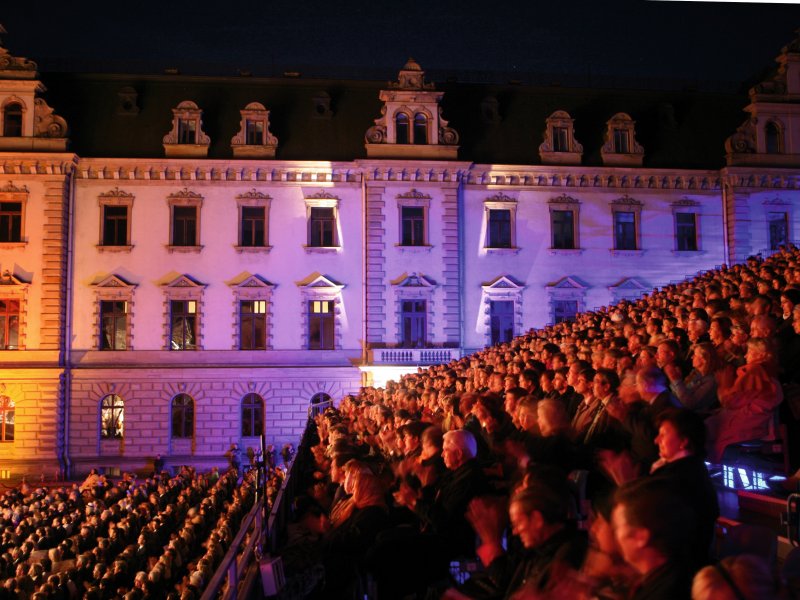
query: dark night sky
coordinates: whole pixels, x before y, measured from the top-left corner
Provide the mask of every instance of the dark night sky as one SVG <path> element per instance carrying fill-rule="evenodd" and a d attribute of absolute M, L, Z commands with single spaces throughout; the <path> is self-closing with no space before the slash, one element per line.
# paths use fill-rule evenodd
<path fill-rule="evenodd" d="M 567 0 L 552 3 L 473 0 L 408 0 L 402 3 L 360 0 L 265 0 L 258 2 L 227 0 L 206 8 L 193 8 L 201 5 L 172 0 L 111 3 L 107 1 L 42 2 L 32 1 L 5 2 L 0 11 L 0 22 L 8 31 L 2 42 L 12 53 L 38 61 L 41 70 L 158 71 L 175 66 L 185 73 L 233 74 L 240 68 L 266 76 L 293 70 L 308 75 L 378 79 L 392 78 L 408 56 L 414 56 L 434 77 L 459 76 L 475 79 L 531 79 L 528 74 L 601 79 L 605 76 L 687 80 L 702 83 L 749 81 L 761 74 L 800 25 L 800 5 L 664 2 L 637 0 Z"/>

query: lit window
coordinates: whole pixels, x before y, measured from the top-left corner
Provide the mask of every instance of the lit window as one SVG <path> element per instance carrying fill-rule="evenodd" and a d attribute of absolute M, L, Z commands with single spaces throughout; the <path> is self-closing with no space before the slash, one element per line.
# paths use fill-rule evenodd
<path fill-rule="evenodd" d="M 428 119 L 426 115 L 422 113 L 416 113 L 414 117 L 414 144 L 428 144 Z"/>
<path fill-rule="evenodd" d="M 241 228 L 240 235 L 241 241 L 240 246 L 245 247 L 262 247 L 266 246 L 266 210 L 264 206 L 241 206 Z"/>
<path fill-rule="evenodd" d="M 101 341 L 100 350 L 126 350 L 127 343 L 128 303 L 124 301 L 118 301 L 104 300 L 100 302 L 101 312 L 101 326 L 100 339 Z"/>
<path fill-rule="evenodd" d="M 336 247 L 336 218 L 335 209 L 331 207 L 311 207 L 310 211 L 309 226 L 309 246 L 314 247 Z"/>
<path fill-rule="evenodd" d="M 240 350 L 261 350 L 266 349 L 266 332 L 267 302 L 264 300 L 249 300 L 245 301 L 240 301 Z"/>
<path fill-rule="evenodd" d="M 4 110 L 3 119 L 3 136 L 8 137 L 21 137 L 22 135 L 23 113 L 21 104 L 15 102 L 7 105 Z"/>
<path fill-rule="evenodd" d="M 171 245 L 176 246 L 196 246 L 198 237 L 197 232 L 198 210 L 198 206 L 180 206 L 176 205 L 172 207 L 172 236 Z"/>
<path fill-rule="evenodd" d="M 242 437 L 253 437 L 260 436 L 264 430 L 264 401 L 258 394 L 250 393 L 245 395 L 242 401 L 242 414 L 241 418 L 242 424 Z"/>
<path fill-rule="evenodd" d="M 334 308 L 334 302 L 326 300 L 314 300 L 308 302 L 309 346 L 309 350 L 330 350 L 334 349 L 334 335 L 335 331 Z"/>
<path fill-rule="evenodd" d="M 427 314 L 427 302 L 424 300 L 403 300 L 401 303 L 401 332 L 402 336 L 401 343 L 403 347 L 412 348 L 417 348 L 424 347 L 427 340 L 426 336 Z"/>
<path fill-rule="evenodd" d="M 768 212 L 769 239 L 770 249 L 777 250 L 782 245 L 788 244 L 789 236 L 788 214 L 785 212 Z"/>
<path fill-rule="evenodd" d="M 698 251 L 697 228 L 697 217 L 696 213 L 690 212 L 675 212 L 676 226 L 676 245 L 678 251 Z"/>
<path fill-rule="evenodd" d="M 15 404 L 10 397 L 4 395 L 0 397 L 0 442 L 9 442 L 14 441 L 15 433 Z"/>
<path fill-rule="evenodd" d="M 421 246 L 426 244 L 425 235 L 425 207 L 407 206 L 401 206 L 401 230 L 401 246 Z"/>
<path fill-rule="evenodd" d="M 489 209 L 488 214 L 488 232 L 487 247 L 492 248 L 509 248 L 513 247 L 512 234 L 512 218 L 510 209 Z"/>
<path fill-rule="evenodd" d="M 120 439 L 124 437 L 124 401 L 119 395 L 112 394 L 104 397 L 101 402 L 100 417 L 100 437 L 103 439 Z"/>
<path fill-rule="evenodd" d="M 171 405 L 171 434 L 172 438 L 192 438 L 194 430 L 194 402 L 190 395 L 184 394 L 179 394 L 173 398 Z"/>
<path fill-rule="evenodd" d="M 170 300 L 170 350 L 197 350 L 197 302 L 193 300 Z"/>
<path fill-rule="evenodd" d="M 5 350 L 14 350 L 19 349 L 19 333 L 20 311 L 20 304 L 19 300 L 9 299 L 2 299 L 0 302 L 0 349 Z"/>
<path fill-rule="evenodd" d="M 636 213 L 632 212 L 614 211 L 614 250 L 637 250 L 637 234 Z"/>
<path fill-rule="evenodd" d="M 576 249 L 575 237 L 575 210 L 551 210 L 552 249 Z"/>
<path fill-rule="evenodd" d="M 23 204 L 20 202 L 0 202 L 0 242 L 22 242 L 22 210 Z"/>
<path fill-rule="evenodd" d="M 396 144 L 410 144 L 409 125 L 409 118 L 407 114 L 401 112 L 396 115 L 395 120 Z"/>

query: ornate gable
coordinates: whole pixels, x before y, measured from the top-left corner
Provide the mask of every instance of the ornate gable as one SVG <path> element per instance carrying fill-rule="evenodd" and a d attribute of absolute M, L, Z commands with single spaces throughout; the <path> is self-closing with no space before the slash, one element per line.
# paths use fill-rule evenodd
<path fill-rule="evenodd" d="M 604 165 L 638 167 L 642 166 L 644 155 L 644 148 L 636 141 L 635 132 L 635 123 L 627 113 L 617 113 L 606 123 L 607 127 L 604 144 L 601 148 L 601 155 Z"/>
<path fill-rule="evenodd" d="M 274 158 L 279 140 L 269 132 L 269 111 L 261 104 L 257 102 L 251 102 L 241 112 L 240 131 L 232 138 L 231 142 L 234 158 Z"/>
<path fill-rule="evenodd" d="M 574 120 L 566 111 L 558 110 L 551 114 L 546 121 L 546 128 L 544 132 L 544 140 L 539 149 L 540 158 L 543 164 L 572 165 L 581 165 L 583 146 L 576 140 L 574 130 Z"/>
<path fill-rule="evenodd" d="M 194 102 L 187 100 L 180 103 L 176 108 L 172 109 L 173 114 L 172 129 L 163 137 L 163 146 L 167 157 L 197 158 L 203 158 L 207 157 L 210 139 L 202 129 L 202 111 Z"/>
<path fill-rule="evenodd" d="M 433 83 L 425 82 L 424 71 L 413 59 L 409 59 L 398 75 L 398 80 L 388 84 L 387 89 L 381 91 L 379 97 L 384 103 L 381 112 L 382 116 L 375 120 L 375 125 L 366 132 L 365 145 L 369 158 L 407 158 L 452 160 L 457 158 L 459 136 L 443 117 L 440 104 L 445 92 L 437 92 Z"/>

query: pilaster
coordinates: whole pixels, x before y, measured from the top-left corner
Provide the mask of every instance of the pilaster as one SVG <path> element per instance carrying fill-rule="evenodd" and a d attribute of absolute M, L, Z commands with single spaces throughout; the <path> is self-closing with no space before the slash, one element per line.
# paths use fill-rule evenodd
<path fill-rule="evenodd" d="M 386 338 L 386 324 L 387 320 L 386 311 L 386 279 L 385 258 L 386 244 L 385 215 L 386 203 L 384 198 L 385 186 L 373 186 L 368 183 L 366 190 L 365 272 L 365 300 L 366 344 L 383 342 Z"/>
<path fill-rule="evenodd" d="M 442 293 L 443 299 L 442 310 L 444 329 L 444 341 L 449 344 L 460 345 L 461 341 L 461 277 L 460 264 L 458 198 L 459 186 L 454 186 L 442 187 L 443 198 L 442 203 L 443 214 L 442 221 L 442 258 L 443 274 Z"/>

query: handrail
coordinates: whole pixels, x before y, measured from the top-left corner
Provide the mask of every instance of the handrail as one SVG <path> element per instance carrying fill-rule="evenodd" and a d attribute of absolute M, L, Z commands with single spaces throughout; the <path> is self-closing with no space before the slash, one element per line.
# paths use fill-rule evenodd
<path fill-rule="evenodd" d="M 231 545 L 211 579 L 202 595 L 200 600 L 212 600 L 219 597 L 220 590 L 224 589 L 222 597 L 227 600 L 237 597 L 239 583 L 249 568 L 262 539 L 262 517 L 264 498 L 262 497 L 254 505 L 242 522 L 239 530 Z"/>

